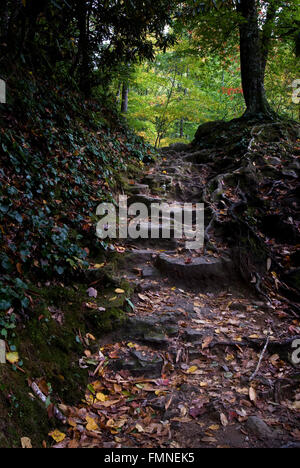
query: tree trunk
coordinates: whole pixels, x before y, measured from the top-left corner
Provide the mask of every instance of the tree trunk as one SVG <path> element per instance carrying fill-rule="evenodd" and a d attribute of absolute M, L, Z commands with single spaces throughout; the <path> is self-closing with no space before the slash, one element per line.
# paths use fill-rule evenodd
<path fill-rule="evenodd" d="M 266 98 L 264 86 L 264 75 L 266 60 L 266 50 L 263 51 L 259 33 L 257 5 L 256 0 L 241 0 L 237 6 L 237 11 L 242 15 L 245 20 L 240 25 L 240 44 L 241 66 L 241 73 L 244 96 L 247 108 L 245 116 L 256 116 L 261 115 L 271 117 L 273 112 Z"/>
<path fill-rule="evenodd" d="M 127 113 L 128 109 L 129 88 L 128 84 L 124 82 L 123 84 L 122 91 L 122 97 L 121 112 L 123 113 Z"/>
<path fill-rule="evenodd" d="M 78 51 L 79 57 L 79 87 L 86 97 L 89 97 L 91 91 L 90 70 L 89 45 L 89 36 L 88 13 L 88 6 L 86 0 L 78 0 L 77 7 L 77 17 L 79 33 Z"/>
<path fill-rule="evenodd" d="M 184 121 L 183 117 L 180 121 L 180 128 L 179 135 L 182 140 L 184 137 Z"/>

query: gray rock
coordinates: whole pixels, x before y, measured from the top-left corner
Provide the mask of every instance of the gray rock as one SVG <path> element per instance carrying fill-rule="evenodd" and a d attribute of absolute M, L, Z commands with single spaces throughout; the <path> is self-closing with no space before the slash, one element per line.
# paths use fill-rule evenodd
<path fill-rule="evenodd" d="M 247 421 L 246 424 L 247 429 L 255 435 L 260 438 L 272 438 L 274 435 L 274 431 L 260 418 L 256 416 L 250 416 Z"/>
<path fill-rule="evenodd" d="M 149 278 L 158 278 L 160 275 L 159 271 L 155 268 L 151 267 L 147 267 L 142 270 L 142 277 L 146 279 Z"/>
<path fill-rule="evenodd" d="M 170 145 L 169 149 L 173 150 L 177 152 L 180 152 L 189 151 L 191 147 L 190 144 L 179 143 L 175 143 Z"/>
<path fill-rule="evenodd" d="M 152 331 L 157 332 L 158 330 L 157 317 L 152 316 L 148 316 L 144 318 L 132 317 L 128 317 L 125 326 L 126 331 L 128 332 L 130 337 L 143 337 L 146 332 L 146 334 Z"/>
<path fill-rule="evenodd" d="M 130 205 L 134 203 L 141 203 L 145 204 L 149 209 L 153 203 L 158 203 L 158 204 L 162 203 L 162 199 L 153 197 L 149 196 L 151 195 L 140 194 L 136 194 L 129 198 L 128 203 L 128 205 Z"/>
<path fill-rule="evenodd" d="M 184 279 L 203 280 L 211 278 L 218 279 L 222 279 L 222 281 L 227 283 L 232 281 L 232 277 L 234 270 L 233 262 L 229 259 L 205 256 L 193 259 L 191 263 L 186 263 L 184 257 L 173 257 L 162 254 L 157 257 L 156 266 L 157 264 L 158 269 L 170 275 Z"/>
<path fill-rule="evenodd" d="M 148 343 L 161 346 L 164 346 L 168 344 L 168 342 L 167 338 L 163 333 L 151 331 L 152 332 L 146 333 L 145 333 L 142 339 L 142 341 Z"/>
<path fill-rule="evenodd" d="M 137 184 L 127 187 L 126 192 L 130 194 L 149 194 L 150 190 L 149 185 L 145 184 Z"/>
<path fill-rule="evenodd" d="M 131 252 L 127 253 L 123 261 L 124 264 L 130 267 L 142 264 L 144 264 L 153 260 L 157 255 L 157 251 L 150 249 L 142 249 L 140 250 L 132 250 Z"/>
<path fill-rule="evenodd" d="M 183 335 L 184 340 L 188 342 L 196 342 L 201 343 L 204 337 L 204 333 L 199 330 L 194 329 L 190 328 L 186 328 Z"/>
<path fill-rule="evenodd" d="M 247 307 L 245 304 L 237 302 L 232 302 L 229 307 L 230 310 L 239 311 L 246 311 Z"/>
<path fill-rule="evenodd" d="M 156 378 L 160 377 L 163 364 L 163 359 L 159 356 L 154 356 L 149 354 L 145 355 L 136 351 L 132 351 L 132 356 L 128 358 L 122 358 L 112 361 L 110 365 L 113 369 L 118 371 L 123 370 L 128 370 L 134 375 L 140 376 L 141 375 L 152 376 L 150 377 Z"/>

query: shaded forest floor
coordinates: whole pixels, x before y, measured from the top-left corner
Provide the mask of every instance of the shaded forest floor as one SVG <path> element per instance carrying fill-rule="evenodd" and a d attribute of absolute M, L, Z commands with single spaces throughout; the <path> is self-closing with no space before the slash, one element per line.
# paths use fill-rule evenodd
<path fill-rule="evenodd" d="M 58 404 L 59 416 L 65 422 L 50 434 L 58 447 L 160 447 L 164 448 L 243 447 L 300 447 L 299 410 L 300 406 L 299 369 L 292 360 L 292 343 L 300 334 L 298 301 L 299 189 L 299 127 L 291 124 L 254 124 L 235 122 L 228 124 L 218 122 L 200 127 L 193 145 L 178 145 L 163 150 L 163 158 L 138 180 L 128 181 L 127 191 L 131 201 L 150 203 L 164 201 L 181 203 L 205 201 L 206 207 L 206 251 L 186 251 L 184 239 L 171 239 L 127 241 L 117 245 L 117 282 L 126 281 L 133 293 L 128 302 L 130 306 L 122 325 L 99 339 L 89 334 L 81 338 L 85 349 L 79 366 L 89 368 L 89 382 L 85 396 L 77 405 Z M 91 277 L 88 307 L 101 315 L 105 310 L 98 294 L 101 280 Z M 114 291 L 113 302 L 126 293 L 119 286 Z"/>

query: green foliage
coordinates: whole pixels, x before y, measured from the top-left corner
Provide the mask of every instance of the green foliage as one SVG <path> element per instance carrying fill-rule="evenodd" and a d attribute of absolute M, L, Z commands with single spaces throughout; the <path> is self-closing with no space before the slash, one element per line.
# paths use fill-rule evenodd
<path fill-rule="evenodd" d="M 171 18 L 173 2 L 166 0 L 153 1 L 149 0 L 114 1 L 100 0 L 89 2 L 82 0 L 67 1 L 63 0 L 47 1 L 31 0 L 15 2 L 4 0 L 1 7 L 0 30 L 1 73 L 7 78 L 24 68 L 33 73 L 54 78 L 73 88 L 79 87 L 86 96 L 90 96 L 92 88 L 105 82 L 111 76 L 111 71 L 118 67 L 120 63 L 132 63 L 144 58 L 150 59 L 154 57 L 155 46 L 164 49 L 175 39 L 166 31 L 166 25 L 171 23 Z"/>
<path fill-rule="evenodd" d="M 84 101 L 81 94 L 68 92 L 64 88 L 28 78 L 22 82 L 10 97 L 9 104 L 2 107 L 0 142 L 1 161 L 0 178 L 0 240 L 2 247 L 0 254 L 0 316 L 4 316 L 8 309 L 25 310 L 30 306 L 30 295 L 26 293 L 26 281 L 31 278 L 62 278 L 88 266 L 88 251 L 101 247 L 95 234 L 96 208 L 102 201 L 113 200 L 113 194 L 118 188 L 116 174 L 126 173 L 129 163 L 140 164 L 153 153 L 148 146 L 128 129 L 111 108 L 106 109 L 106 102 Z M 11 315 L 1 325 L 6 330 L 11 324 Z M 110 128 L 117 127 L 115 131 Z"/>
<path fill-rule="evenodd" d="M 239 61 L 237 48 L 234 55 L 227 57 L 225 61 L 223 57 L 209 55 L 202 57 L 190 50 L 190 42 L 187 38 L 179 41 L 175 48 L 163 55 L 159 54 L 154 62 L 144 64 L 136 68 L 136 72 L 132 79 L 129 103 L 129 122 L 137 132 L 153 144 L 166 145 L 183 139 L 192 140 L 199 124 L 210 120 L 227 119 L 239 116 L 244 109 L 244 102 L 241 87 Z"/>

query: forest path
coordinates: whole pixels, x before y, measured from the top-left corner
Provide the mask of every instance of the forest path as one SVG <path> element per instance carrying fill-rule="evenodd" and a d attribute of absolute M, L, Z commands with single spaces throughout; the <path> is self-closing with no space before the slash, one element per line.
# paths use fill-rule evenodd
<path fill-rule="evenodd" d="M 210 250 L 204 255 L 202 250 L 186 251 L 184 239 L 142 239 L 123 243 L 127 250 L 118 276 L 131 282 L 135 291 L 131 304 L 132 309 L 123 328 L 103 338 L 100 343 L 100 350 L 90 358 L 99 363 L 90 373 L 90 382 L 85 399 L 76 407 L 61 406 L 68 419 L 67 436 L 57 447 L 154 448 L 259 447 L 278 447 L 298 444 L 300 433 L 296 410 L 299 406 L 299 383 L 289 380 L 292 365 L 277 352 L 276 343 L 282 339 L 282 317 L 253 293 L 236 272 L 230 256 L 220 257 L 218 253 Z M 180 205 L 184 202 L 194 203 L 200 200 L 206 175 L 190 162 L 187 154 L 169 149 L 141 180 L 132 183 L 129 202 L 139 201 L 148 204 L 165 201 Z M 286 327 L 293 326 L 293 319 L 284 317 Z M 223 241 L 215 237 L 212 245 L 218 246 Z"/>

